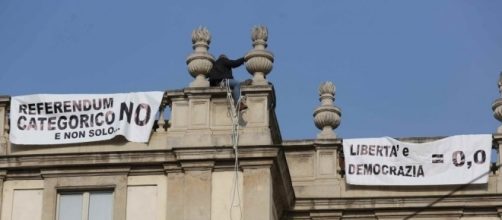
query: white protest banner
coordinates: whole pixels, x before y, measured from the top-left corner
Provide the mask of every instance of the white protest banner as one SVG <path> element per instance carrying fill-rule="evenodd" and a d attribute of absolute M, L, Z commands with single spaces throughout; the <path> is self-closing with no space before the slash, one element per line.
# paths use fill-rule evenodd
<path fill-rule="evenodd" d="M 15 144 L 33 145 L 54 144 L 64 144 L 108 140 L 118 135 L 124 135 L 129 141 L 138 142 L 148 142 L 153 124 L 163 96 L 163 92 L 140 92 L 136 93 L 100 94 L 66 94 L 62 95 L 52 94 L 43 94 L 12 97 L 10 115 L 10 141 Z"/>
<path fill-rule="evenodd" d="M 463 135 L 453 136 L 431 142 L 417 144 L 399 141 L 389 137 L 375 138 L 343 139 L 343 148 L 345 160 L 345 171 L 348 184 L 359 185 L 441 185 L 474 183 L 478 184 L 487 183 L 489 171 L 492 140 L 492 136 L 488 134 L 480 135 Z"/>

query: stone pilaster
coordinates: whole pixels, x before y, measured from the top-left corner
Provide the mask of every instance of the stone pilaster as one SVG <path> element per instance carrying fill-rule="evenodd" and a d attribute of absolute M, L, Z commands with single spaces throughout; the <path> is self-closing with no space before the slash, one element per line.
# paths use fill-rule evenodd
<path fill-rule="evenodd" d="M 301 198 L 328 197 L 340 197 L 345 180 L 343 178 L 344 165 L 341 139 L 317 139 L 313 141 L 310 140 L 289 142 L 282 143 L 283 145 L 288 162 L 288 167 L 290 171 L 296 197 Z"/>
<path fill-rule="evenodd" d="M 264 86 L 244 86 L 241 91 L 247 98 L 247 102 L 248 108 L 242 115 L 241 125 L 240 144 L 249 145 L 254 144 L 260 145 L 279 144 L 281 140 L 280 130 L 275 117 L 275 95 L 273 92 L 273 87 L 269 85 Z"/>
<path fill-rule="evenodd" d="M 187 88 L 183 90 L 173 91 L 167 92 L 168 103 L 172 106 L 171 115 L 171 124 L 167 131 L 168 140 L 167 140 L 169 148 L 178 147 L 200 147 L 223 146 L 232 146 L 232 126 L 231 111 L 229 103 L 226 97 L 226 91 L 218 87 L 209 87 L 207 88 Z M 240 115 L 239 122 L 239 146 L 280 144 L 281 140 L 279 127 L 275 116 L 274 107 L 274 103 L 275 95 L 273 91 L 273 87 L 269 85 L 262 86 L 243 86 L 241 91 L 247 98 L 247 104 L 249 108 Z"/>
<path fill-rule="evenodd" d="M 211 144 L 210 119 L 210 100 L 211 96 L 206 94 L 188 93 L 188 115 L 189 113 L 188 122 L 188 132 L 187 134 L 189 138 L 185 139 L 184 146 L 210 146 Z"/>
<path fill-rule="evenodd" d="M 4 182 L 6 177 L 7 171 L 5 170 L 0 170 L 0 217 L 2 213 L 1 214 L 2 209 L 3 205 L 2 207 L 3 201 L 3 190 Z"/>
<path fill-rule="evenodd" d="M 184 171 L 184 200 L 183 198 L 184 210 L 183 215 L 185 220 L 211 220 L 211 184 L 212 170 L 214 166 L 214 162 L 212 161 L 202 162 L 182 162 L 182 166 Z"/>
<path fill-rule="evenodd" d="M 167 174 L 168 181 L 167 186 L 167 197 L 168 197 L 166 210 L 167 212 L 168 220 L 192 220 L 196 219 L 207 220 L 211 220 L 211 204 L 212 172 L 214 165 L 214 161 L 183 161 L 179 167 L 177 164 L 164 164 L 164 169 Z"/>
<path fill-rule="evenodd" d="M 167 197 L 166 206 L 167 220 L 177 220 L 184 219 L 184 186 L 185 188 L 184 181 L 184 174 L 181 169 L 175 164 L 165 164 L 164 169 L 167 175 Z"/>
<path fill-rule="evenodd" d="M 502 144 L 502 133 L 497 133 L 493 134 L 493 142 L 495 149 L 499 152 L 496 165 L 500 165 L 500 161 L 502 161 L 502 155 L 500 152 L 500 151 Z M 500 168 L 499 166 L 496 173 L 497 179 L 497 185 L 496 190 L 498 193 L 502 193 L 502 176 L 500 172 Z"/>
<path fill-rule="evenodd" d="M 243 211 L 243 220 L 253 220 L 257 219 L 266 220 L 273 220 L 274 203 L 272 197 L 273 191 L 272 184 L 271 165 L 263 165 L 259 166 L 243 166 L 243 202 L 244 206 Z"/>
<path fill-rule="evenodd" d="M 10 97 L 8 96 L 0 96 L 0 155 L 4 155 L 6 154 L 9 143 L 9 125 L 8 116 L 10 105 Z"/>
<path fill-rule="evenodd" d="M 241 160 L 241 166 L 243 174 L 243 219 L 246 220 L 254 219 L 275 220 L 282 218 L 284 213 L 292 207 L 295 196 L 291 183 L 290 175 L 288 171 L 286 160 L 282 152 L 278 152 L 275 158 L 264 159 L 260 160 Z"/>

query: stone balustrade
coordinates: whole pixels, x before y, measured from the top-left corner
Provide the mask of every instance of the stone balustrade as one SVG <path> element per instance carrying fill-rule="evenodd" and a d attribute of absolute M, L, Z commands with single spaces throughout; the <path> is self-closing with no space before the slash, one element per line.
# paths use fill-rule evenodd
<path fill-rule="evenodd" d="M 163 97 L 149 143 L 139 143 L 127 142 L 124 138 L 120 137 L 97 143 L 88 143 L 65 145 L 55 145 L 49 146 L 41 145 L 33 146 L 19 145 L 15 146 L 9 142 L 9 117 L 10 97 L 4 96 L 0 98 L 0 139 L 1 149 L 0 154 L 21 153 L 78 152 L 87 152 L 117 150 L 171 149 L 177 147 L 232 146 L 232 129 L 231 110 L 228 102 L 226 89 L 218 87 L 189 87 L 182 90 L 166 91 Z M 242 87 L 242 94 L 247 96 L 248 109 L 239 116 L 240 126 L 240 131 L 239 145 L 263 145 L 280 144 L 281 138 L 273 104 L 275 97 L 272 86 L 268 85 L 257 86 L 251 85 Z M 170 116 L 166 117 L 168 111 Z"/>

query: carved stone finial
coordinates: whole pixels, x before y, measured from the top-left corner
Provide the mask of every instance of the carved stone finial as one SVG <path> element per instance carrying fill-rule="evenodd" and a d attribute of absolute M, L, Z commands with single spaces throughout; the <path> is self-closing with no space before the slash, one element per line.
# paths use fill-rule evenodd
<path fill-rule="evenodd" d="M 205 48 L 207 52 L 207 50 L 211 41 L 211 35 L 208 29 L 205 27 L 200 26 L 192 31 L 192 39 L 193 49 L 196 49 L 198 45 L 203 46 L 200 48 L 204 49 Z"/>
<path fill-rule="evenodd" d="M 253 75 L 253 85 L 267 85 L 268 81 L 266 80 L 266 76 L 272 69 L 274 58 L 273 54 L 267 50 L 268 31 L 265 26 L 254 26 L 252 32 L 251 38 L 253 41 L 253 49 L 245 55 L 246 64 L 246 68 L 249 73 Z"/>
<path fill-rule="evenodd" d="M 492 106 L 493 114 L 495 118 L 501 122 L 502 122 L 502 72 L 501 71 L 498 83 L 499 92 L 501 96 L 501 98 L 496 99 L 493 103 Z M 498 133 L 502 133 L 502 125 L 498 127 L 497 132 Z"/>
<path fill-rule="evenodd" d="M 334 100 L 335 90 L 335 85 L 330 81 L 328 81 L 320 85 L 319 89 L 319 93 L 320 97 L 321 105 L 324 106 L 332 105 Z"/>
<path fill-rule="evenodd" d="M 499 77 L 498 85 L 499 91 L 500 96 L 502 97 L 502 72 L 501 70 Z"/>
<path fill-rule="evenodd" d="M 267 47 L 268 34 L 268 30 L 266 26 L 261 25 L 259 26 L 254 26 L 252 30 L 252 34 L 253 46 L 256 47 L 256 46 L 261 47 L 264 49 Z"/>
<path fill-rule="evenodd" d="M 192 41 L 194 52 L 188 56 L 186 61 L 188 66 L 188 70 L 191 75 L 196 79 L 190 83 L 190 87 L 209 87 L 209 83 L 205 76 L 209 73 L 213 65 L 214 59 L 212 55 L 208 53 L 209 46 L 211 39 L 210 33 L 207 28 L 203 27 L 199 27 L 192 31 Z"/>
<path fill-rule="evenodd" d="M 317 128 L 321 129 L 321 132 L 317 136 L 318 139 L 325 139 L 336 138 L 336 134 L 333 130 L 339 126 L 341 119 L 341 110 L 337 107 L 333 105 L 335 98 L 335 86 L 332 82 L 328 81 L 321 84 L 319 88 L 319 93 L 321 104 L 314 112 L 314 122 Z"/>

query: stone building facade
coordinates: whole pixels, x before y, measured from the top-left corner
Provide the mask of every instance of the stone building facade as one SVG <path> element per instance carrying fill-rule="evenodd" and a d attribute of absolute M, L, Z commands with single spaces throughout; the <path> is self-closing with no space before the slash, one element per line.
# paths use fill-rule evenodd
<path fill-rule="evenodd" d="M 320 106 L 314 112 L 315 124 L 322 130 L 316 139 L 288 141 L 282 139 L 275 113 L 275 94 L 272 86 L 267 83 L 266 76 L 272 69 L 273 55 L 266 49 L 268 32 L 265 27 L 257 27 L 252 32 L 253 48 L 246 56 L 246 68 L 253 76 L 252 83 L 242 87 L 242 92 L 247 98 L 248 109 L 234 119 L 225 88 L 209 86 L 204 76 L 211 68 L 213 58 L 208 53 L 210 35 L 206 28 L 196 29 L 193 34 L 194 52 L 187 59 L 188 69 L 195 79 L 187 88 L 165 92 L 160 111 L 170 108 L 170 116 L 166 119 L 160 114 L 148 143 L 133 143 L 119 137 L 109 141 L 63 145 L 15 145 L 9 142 L 9 97 L 0 97 L 0 219 L 5 220 L 55 220 L 75 209 L 83 219 L 146 220 L 208 220 L 243 219 L 247 220 L 306 219 L 502 219 L 502 177 L 496 169 L 490 172 L 488 184 L 445 186 L 356 186 L 346 184 L 343 165 L 342 142 L 333 131 L 340 122 L 341 110 L 333 105 L 335 90 L 333 83 L 324 83 L 320 89 Z M 403 141 L 426 142 L 436 138 L 410 138 Z M 502 140 L 502 133 L 492 136 L 496 147 Z M 497 100 L 493 106 L 497 116 L 499 104 Z"/>

